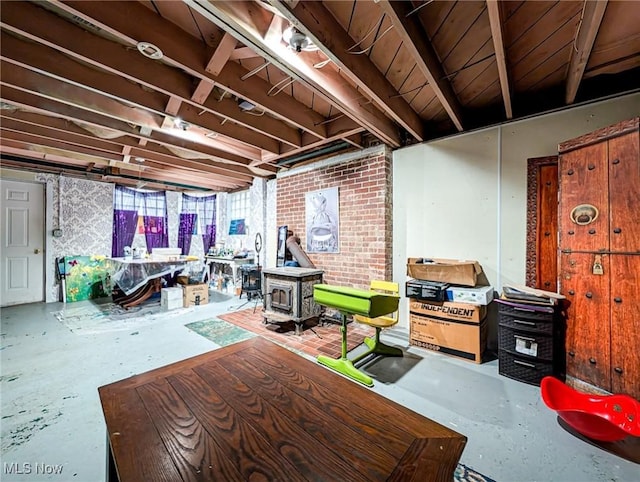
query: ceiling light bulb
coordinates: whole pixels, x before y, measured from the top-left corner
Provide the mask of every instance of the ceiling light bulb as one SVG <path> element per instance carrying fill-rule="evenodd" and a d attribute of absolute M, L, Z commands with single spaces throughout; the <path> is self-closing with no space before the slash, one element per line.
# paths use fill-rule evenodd
<path fill-rule="evenodd" d="M 315 50 L 317 49 L 313 44 L 309 38 L 303 33 L 295 27 L 291 25 L 284 30 L 282 38 L 290 47 L 297 52 L 301 52 L 303 50 Z"/>
<path fill-rule="evenodd" d="M 189 128 L 189 124 L 185 121 L 178 117 L 177 116 L 174 120 L 174 124 L 176 128 L 183 129 L 181 130 L 185 131 Z"/>

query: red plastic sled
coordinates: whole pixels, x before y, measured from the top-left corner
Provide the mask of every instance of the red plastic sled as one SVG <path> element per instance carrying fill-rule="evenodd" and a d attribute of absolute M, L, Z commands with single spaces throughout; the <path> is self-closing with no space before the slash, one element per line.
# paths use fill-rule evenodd
<path fill-rule="evenodd" d="M 596 395 L 579 392 L 554 377 L 548 376 L 541 379 L 541 395 L 544 402 L 550 409 L 557 411 L 558 415 L 570 426 L 578 432 L 592 439 L 610 442 L 621 440 L 628 436 L 640 437 L 640 402 L 629 396 L 621 394 L 605 395 Z"/>

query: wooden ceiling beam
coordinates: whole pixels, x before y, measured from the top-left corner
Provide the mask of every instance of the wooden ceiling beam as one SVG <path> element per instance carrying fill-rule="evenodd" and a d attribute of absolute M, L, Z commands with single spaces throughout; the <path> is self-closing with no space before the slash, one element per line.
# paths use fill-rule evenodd
<path fill-rule="evenodd" d="M 231 188 L 250 184 L 250 181 L 244 181 L 220 175 L 214 172 L 203 172 L 187 168 L 177 164 L 151 160 L 144 163 L 126 163 L 120 160 L 116 155 L 115 159 L 107 153 L 86 148 L 75 145 L 71 148 L 70 144 L 49 138 L 11 131 L 1 128 L 3 143 L 14 147 L 18 146 L 24 149 L 32 149 L 36 146 L 45 149 L 51 149 L 68 153 L 66 157 L 90 156 L 86 161 L 98 165 L 115 165 L 122 169 L 136 170 L 139 168 L 143 169 L 148 167 L 165 171 L 165 181 L 175 180 L 178 173 L 183 178 L 188 178 L 194 180 L 200 177 L 210 180 L 214 180 L 218 185 Z"/>
<path fill-rule="evenodd" d="M 93 152 L 102 152 L 103 157 L 113 160 L 119 160 L 118 152 L 126 152 L 129 157 L 134 158 L 139 157 L 162 165 L 179 167 L 189 170 L 223 176 L 229 179 L 249 184 L 255 176 L 248 169 L 244 168 L 244 172 L 239 172 L 229 168 L 238 168 L 238 166 L 219 167 L 202 159 L 192 159 L 179 157 L 171 153 L 147 148 L 136 147 L 133 142 L 124 145 L 115 141 L 107 141 L 89 136 L 27 123 L 9 117 L 1 116 L 2 128 L 9 132 L 21 133 L 65 144 L 75 146 L 81 149 L 87 149 Z M 34 143 L 38 142 L 34 139 Z"/>
<path fill-rule="evenodd" d="M 608 4 L 608 0 L 604 0 L 590 1 L 584 0 L 583 10 L 582 15 L 571 51 L 571 56 L 567 76 L 565 96 L 565 100 L 566 104 L 572 104 L 575 100 L 579 86 L 583 78 L 586 66 Z"/>
<path fill-rule="evenodd" d="M 102 116 L 102 115 L 63 104 L 15 89 L 6 85 L 1 92 L 3 100 L 18 107 L 47 116 L 52 116 L 70 120 L 74 120 L 82 124 L 103 129 L 108 129 L 126 136 L 131 136 L 139 139 L 144 138 L 151 142 L 169 147 L 177 147 L 198 153 L 208 155 L 223 162 L 246 166 L 250 164 L 251 160 L 185 139 L 181 139 L 156 131 L 146 136 L 142 134 L 135 128 L 124 122 Z M 263 168 L 275 172 L 276 168 L 271 166 L 264 166 Z"/>
<path fill-rule="evenodd" d="M 170 97 L 165 108 L 165 112 L 170 115 L 175 117 L 178 113 L 180 109 L 182 103 L 181 99 L 175 96 L 170 96 Z"/>
<path fill-rule="evenodd" d="M 45 76 L 27 70 L 15 65 L 7 64 L 3 60 L 1 64 L 3 73 L 2 83 L 7 86 L 15 88 L 23 92 L 28 93 L 61 103 L 75 108 L 87 110 L 115 120 L 141 127 L 140 133 L 149 131 L 149 136 L 160 135 L 161 131 L 157 130 L 162 124 L 164 118 L 158 117 L 148 119 L 144 117 L 145 111 L 141 111 L 109 98 L 95 94 L 82 88 L 67 84 Z M 228 146 L 222 143 L 207 139 L 206 143 L 225 148 L 232 152 L 239 153 L 248 158 L 256 158 L 260 153 L 234 146 Z M 171 126 L 164 136 L 182 137 L 183 133 L 181 129 Z M 179 112 L 188 120 L 193 117 L 195 113 L 186 113 L 184 109 Z M 183 134 L 188 137 L 189 132 Z"/>
<path fill-rule="evenodd" d="M 301 154 L 308 151 L 321 148 L 328 143 L 343 140 L 353 145 L 356 143 L 361 141 L 361 137 L 365 129 L 361 127 L 356 128 L 348 131 L 341 131 L 337 133 L 323 142 L 319 141 L 312 142 L 312 140 L 308 138 L 304 148 L 291 148 L 287 146 L 283 146 L 283 152 L 276 158 L 270 158 L 269 161 L 272 162 L 297 154 Z M 362 148 L 361 144 L 359 147 Z"/>
<path fill-rule="evenodd" d="M 114 144 L 139 148 L 145 152 L 153 152 L 164 153 L 168 152 L 166 146 L 175 145 L 175 143 L 162 143 L 162 139 L 155 138 L 149 143 L 147 138 L 135 138 L 128 134 L 121 133 L 121 136 L 111 140 L 107 140 L 96 137 L 88 131 L 68 119 L 33 113 L 34 112 L 4 110 L 0 116 L 3 121 L 9 124 L 13 121 L 22 123 L 24 128 L 37 133 L 34 129 L 40 128 L 55 131 L 56 135 L 63 136 L 70 134 L 83 138 L 90 138 L 92 145 L 96 148 L 111 151 Z M 207 151 L 208 159 L 196 159 L 195 162 L 211 162 L 228 173 L 249 174 L 253 171 L 246 167 L 250 160 L 238 157 L 237 159 L 242 159 L 242 163 L 221 157 L 222 151 Z M 194 146 L 186 143 L 179 146 L 186 151 L 192 151 Z M 264 165 L 265 170 L 271 168 L 273 173 L 276 169 Z M 146 144 L 139 142 L 144 140 Z"/>
<path fill-rule="evenodd" d="M 157 154 L 165 156 L 171 152 L 167 148 L 168 144 L 157 143 L 157 138 L 145 145 L 141 145 L 139 141 L 148 139 L 139 139 L 123 133 L 121 137 L 109 140 L 98 138 L 78 125 L 66 119 L 22 111 L 8 111 L 4 110 L 0 116 L 2 124 L 16 130 L 21 129 L 39 135 L 46 136 L 49 132 L 53 136 L 65 139 L 69 142 L 76 142 L 81 145 L 90 145 L 94 148 L 116 153 L 124 146 L 130 147 L 136 156 L 155 158 Z M 184 152 L 194 152 L 194 158 L 186 158 L 174 156 L 181 162 L 186 161 L 194 163 L 194 167 L 201 164 L 213 166 L 223 174 L 243 180 L 249 180 L 249 176 L 256 176 L 255 172 L 247 166 L 228 163 L 229 161 L 213 155 L 206 159 L 196 158 L 196 152 L 188 148 L 192 146 L 183 146 Z M 268 174 L 275 173 L 276 167 L 266 165 L 261 167 Z"/>
<path fill-rule="evenodd" d="M 40 96 L 126 122 L 138 126 L 158 129 L 162 126 L 163 116 L 118 101 L 101 95 L 73 84 L 67 83 L 27 69 L 1 59 L 0 64 L 3 84 Z"/>
<path fill-rule="evenodd" d="M 207 47 L 197 39 L 191 36 L 177 26 L 159 16 L 149 14 L 149 10 L 138 2 L 125 1 L 101 2 L 71 1 L 65 2 L 52 1 L 57 7 L 106 31 L 132 46 L 141 40 L 152 43 L 161 49 L 164 55 L 163 60 L 197 78 L 213 81 L 218 87 L 251 102 L 272 115 L 321 138 L 325 136 L 324 130 L 319 123 L 323 120 L 322 116 L 290 96 L 276 97 L 269 96 L 268 91 L 273 86 L 263 79 L 254 77 L 245 83 L 240 78 L 249 72 L 234 62 L 228 62 L 218 76 L 213 76 L 206 71 Z M 131 22 L 132 17 L 138 21 Z"/>
<path fill-rule="evenodd" d="M 214 76 L 218 76 L 229 59 L 230 56 L 237 44 L 236 39 L 226 32 L 206 65 L 205 69 L 208 73 Z"/>
<path fill-rule="evenodd" d="M 332 15 L 322 2 L 298 2 L 295 7 L 291 7 L 288 2 L 272 1 L 272 5 L 301 31 L 307 35 L 324 54 L 336 64 L 343 74 L 350 78 L 353 83 L 370 98 L 390 117 L 403 127 L 418 141 L 423 141 L 425 137 L 423 121 L 374 64 L 367 55 L 354 55 L 349 50 L 355 42 Z"/>
<path fill-rule="evenodd" d="M 500 82 L 506 116 L 507 119 L 511 119 L 513 115 L 510 90 L 510 86 L 504 46 L 504 35 L 502 27 L 503 21 L 500 4 L 498 0 L 487 0 L 487 8 L 489 17 L 492 39 L 494 47 Z"/>
<path fill-rule="evenodd" d="M 62 156 L 47 154 L 11 147 L 0 145 L 0 152 L 6 156 L 12 156 L 12 158 L 4 157 L 2 161 L 3 166 L 23 170 L 63 174 L 67 176 L 115 183 L 137 187 L 142 180 L 133 176 L 127 178 L 112 174 L 102 174 L 91 172 L 81 171 L 77 168 L 72 170 L 72 167 L 82 167 L 82 162 Z M 196 190 L 201 191 L 229 191 L 233 189 L 220 186 L 207 187 L 166 182 L 155 181 L 144 179 L 145 187 L 150 189 L 182 191 Z M 53 162 L 57 167 L 43 166 L 43 162 Z"/>
<path fill-rule="evenodd" d="M 391 146 L 398 147 L 402 144 L 398 127 L 377 108 L 358 102 L 363 95 L 343 81 L 339 72 L 332 69 L 315 69 L 282 42 L 268 42 L 264 35 L 273 17 L 271 13 L 252 2 L 241 1 L 233 2 L 218 2 L 212 3 L 205 0 L 187 0 L 190 6 L 224 30 L 231 33 L 244 44 L 253 47 L 260 55 L 297 81 L 308 86 L 319 96 Z"/>
<path fill-rule="evenodd" d="M 255 51 L 248 47 L 240 47 L 235 49 L 230 55 L 229 60 L 239 60 L 253 58 L 258 58 L 261 56 L 255 52 Z"/>
<path fill-rule="evenodd" d="M 212 82 L 204 79 L 200 79 L 196 88 L 191 96 L 191 100 L 200 104 L 204 104 L 213 90 L 216 85 Z"/>
<path fill-rule="evenodd" d="M 64 139 L 47 137 L 39 135 L 32 134 L 26 131 L 17 131 L 6 127 L 4 123 L 0 130 L 0 137 L 4 143 L 9 139 L 31 145 L 40 145 L 99 158 L 106 162 L 113 161 L 124 162 L 121 155 L 101 150 L 96 149 L 75 143 L 66 142 Z"/>
<path fill-rule="evenodd" d="M 12 154 L 28 158 L 26 161 L 30 159 L 37 160 L 43 160 L 53 162 L 57 164 L 62 164 L 61 169 L 66 165 L 70 165 L 84 168 L 96 159 L 88 157 L 85 159 L 80 158 L 76 153 L 76 157 L 70 157 L 59 151 L 44 152 L 44 149 L 36 150 L 37 146 L 32 146 L 28 144 L 10 139 L 5 139 L 0 146 L 0 151 L 4 154 Z M 108 166 L 108 162 L 97 160 L 100 165 Z M 3 159 L 1 164 L 5 165 L 5 160 Z"/>
<path fill-rule="evenodd" d="M 435 52 L 422 26 L 418 23 L 417 16 L 408 14 L 413 10 L 412 2 L 381 0 L 377 2 L 382 10 L 391 20 L 396 32 L 402 40 L 405 47 L 409 51 L 445 110 L 458 130 L 463 131 L 462 108 L 447 78 Z"/>
<path fill-rule="evenodd" d="M 155 92 L 144 91 L 132 81 L 187 103 L 183 108 L 188 110 L 190 105 L 200 112 L 205 109 L 208 115 L 190 119 L 190 123 L 198 125 L 227 137 L 237 144 L 277 153 L 278 140 L 297 147 L 301 140 L 297 130 L 269 117 L 262 119 L 242 113 L 235 102 L 229 99 L 205 101 L 203 105 L 192 100 L 193 80 L 190 76 L 173 68 L 145 58 L 138 53 L 91 34 L 70 24 L 38 7 L 33 7 L 31 20 L 27 22 L 10 9 L 2 8 L 2 26 L 44 45 L 35 45 L 18 39 L 6 33 L 2 35 L 3 55 L 11 60 L 80 84 L 84 83 L 98 92 L 134 103 L 138 103 L 157 112 L 164 112 L 154 103 L 145 105 L 145 100 L 153 99 Z M 223 118 L 231 119 L 229 123 L 221 123 Z M 98 66 L 99 71 L 86 65 Z M 68 55 L 83 63 L 74 62 Z M 131 82 L 114 76 L 124 77 Z"/>
<path fill-rule="evenodd" d="M 89 155 L 81 155 L 75 151 L 66 151 L 43 139 L 37 144 L 17 140 L 8 135 L 3 141 L 2 147 L 12 153 L 62 164 L 78 166 L 86 169 L 88 165 L 93 164 L 95 168 L 103 168 L 116 167 L 119 172 L 131 172 L 130 176 L 137 176 L 167 183 L 178 182 L 187 182 L 211 190 L 215 190 L 219 188 L 230 189 L 246 186 L 246 184 L 239 181 L 232 181 L 209 174 L 202 175 L 174 167 L 161 166 L 157 168 L 136 164 L 110 161 L 103 158 Z"/>

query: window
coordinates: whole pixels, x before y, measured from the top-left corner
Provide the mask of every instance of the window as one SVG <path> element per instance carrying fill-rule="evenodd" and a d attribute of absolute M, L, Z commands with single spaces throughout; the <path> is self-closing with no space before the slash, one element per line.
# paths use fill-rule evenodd
<path fill-rule="evenodd" d="M 142 193 L 142 215 L 146 216 L 161 217 L 166 217 L 166 196 L 164 192 L 154 193 L 148 192 L 146 193 Z"/>
<path fill-rule="evenodd" d="M 243 191 L 230 194 L 228 200 L 228 208 L 229 220 L 247 219 L 249 214 L 250 200 L 250 190 Z"/>
<path fill-rule="evenodd" d="M 178 241 L 178 245 L 182 250 L 182 254 L 188 254 L 190 249 L 192 235 L 198 233 L 202 234 L 204 250 L 206 254 L 215 244 L 216 240 L 217 223 L 216 220 L 216 195 L 204 196 L 191 196 L 186 194 L 182 194 L 182 210 L 180 216 L 180 223 Z"/>
<path fill-rule="evenodd" d="M 145 216 L 166 217 L 166 201 L 165 192 L 147 191 L 141 191 L 119 186 L 117 186 L 114 195 L 114 209 L 121 210 L 137 211 L 139 216 Z"/>
<path fill-rule="evenodd" d="M 124 256 L 124 246 L 132 246 L 136 233 L 144 234 L 147 250 L 151 251 L 157 247 L 168 247 L 168 239 L 166 205 L 166 192 L 140 191 L 116 185 L 114 192 L 114 216 L 112 246 L 112 256 L 117 257 Z"/>

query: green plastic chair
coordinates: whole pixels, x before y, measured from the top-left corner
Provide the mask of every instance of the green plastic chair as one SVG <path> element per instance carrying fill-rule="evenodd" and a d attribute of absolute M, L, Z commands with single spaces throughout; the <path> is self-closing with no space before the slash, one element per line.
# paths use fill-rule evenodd
<path fill-rule="evenodd" d="M 378 323 L 375 339 L 364 339 L 369 349 L 365 356 L 372 353 L 384 354 L 388 356 L 402 356 L 402 350 L 382 344 L 379 339 L 379 328 L 397 323 L 397 314 L 399 299 L 397 283 L 389 283 L 395 286 L 395 293 L 384 290 L 378 291 L 379 288 L 368 290 L 364 290 L 348 287 L 319 284 L 314 285 L 314 301 L 318 304 L 340 310 L 342 322 L 341 326 L 342 342 L 340 358 L 334 359 L 324 355 L 318 355 L 317 362 L 331 369 L 363 384 L 369 386 L 374 386 L 371 377 L 357 369 L 351 360 L 347 358 L 347 315 L 362 316 L 362 322 Z M 389 314 L 396 312 L 395 322 L 385 321 L 384 317 L 389 318 Z M 375 286 L 389 286 L 377 284 L 386 282 L 376 282 Z M 364 356 L 357 356 L 358 361 Z"/>
<path fill-rule="evenodd" d="M 365 337 L 364 342 L 369 349 L 351 360 L 354 364 L 373 354 L 383 356 L 403 356 L 402 350 L 385 344 L 380 341 L 380 334 L 382 329 L 396 325 L 399 321 L 398 310 L 390 314 L 373 318 L 355 314 L 352 318 L 357 322 L 374 327 L 376 331 L 373 338 Z M 399 296 L 399 283 L 376 280 L 372 280 L 370 284 L 370 290 L 385 294 L 389 294 Z"/>

